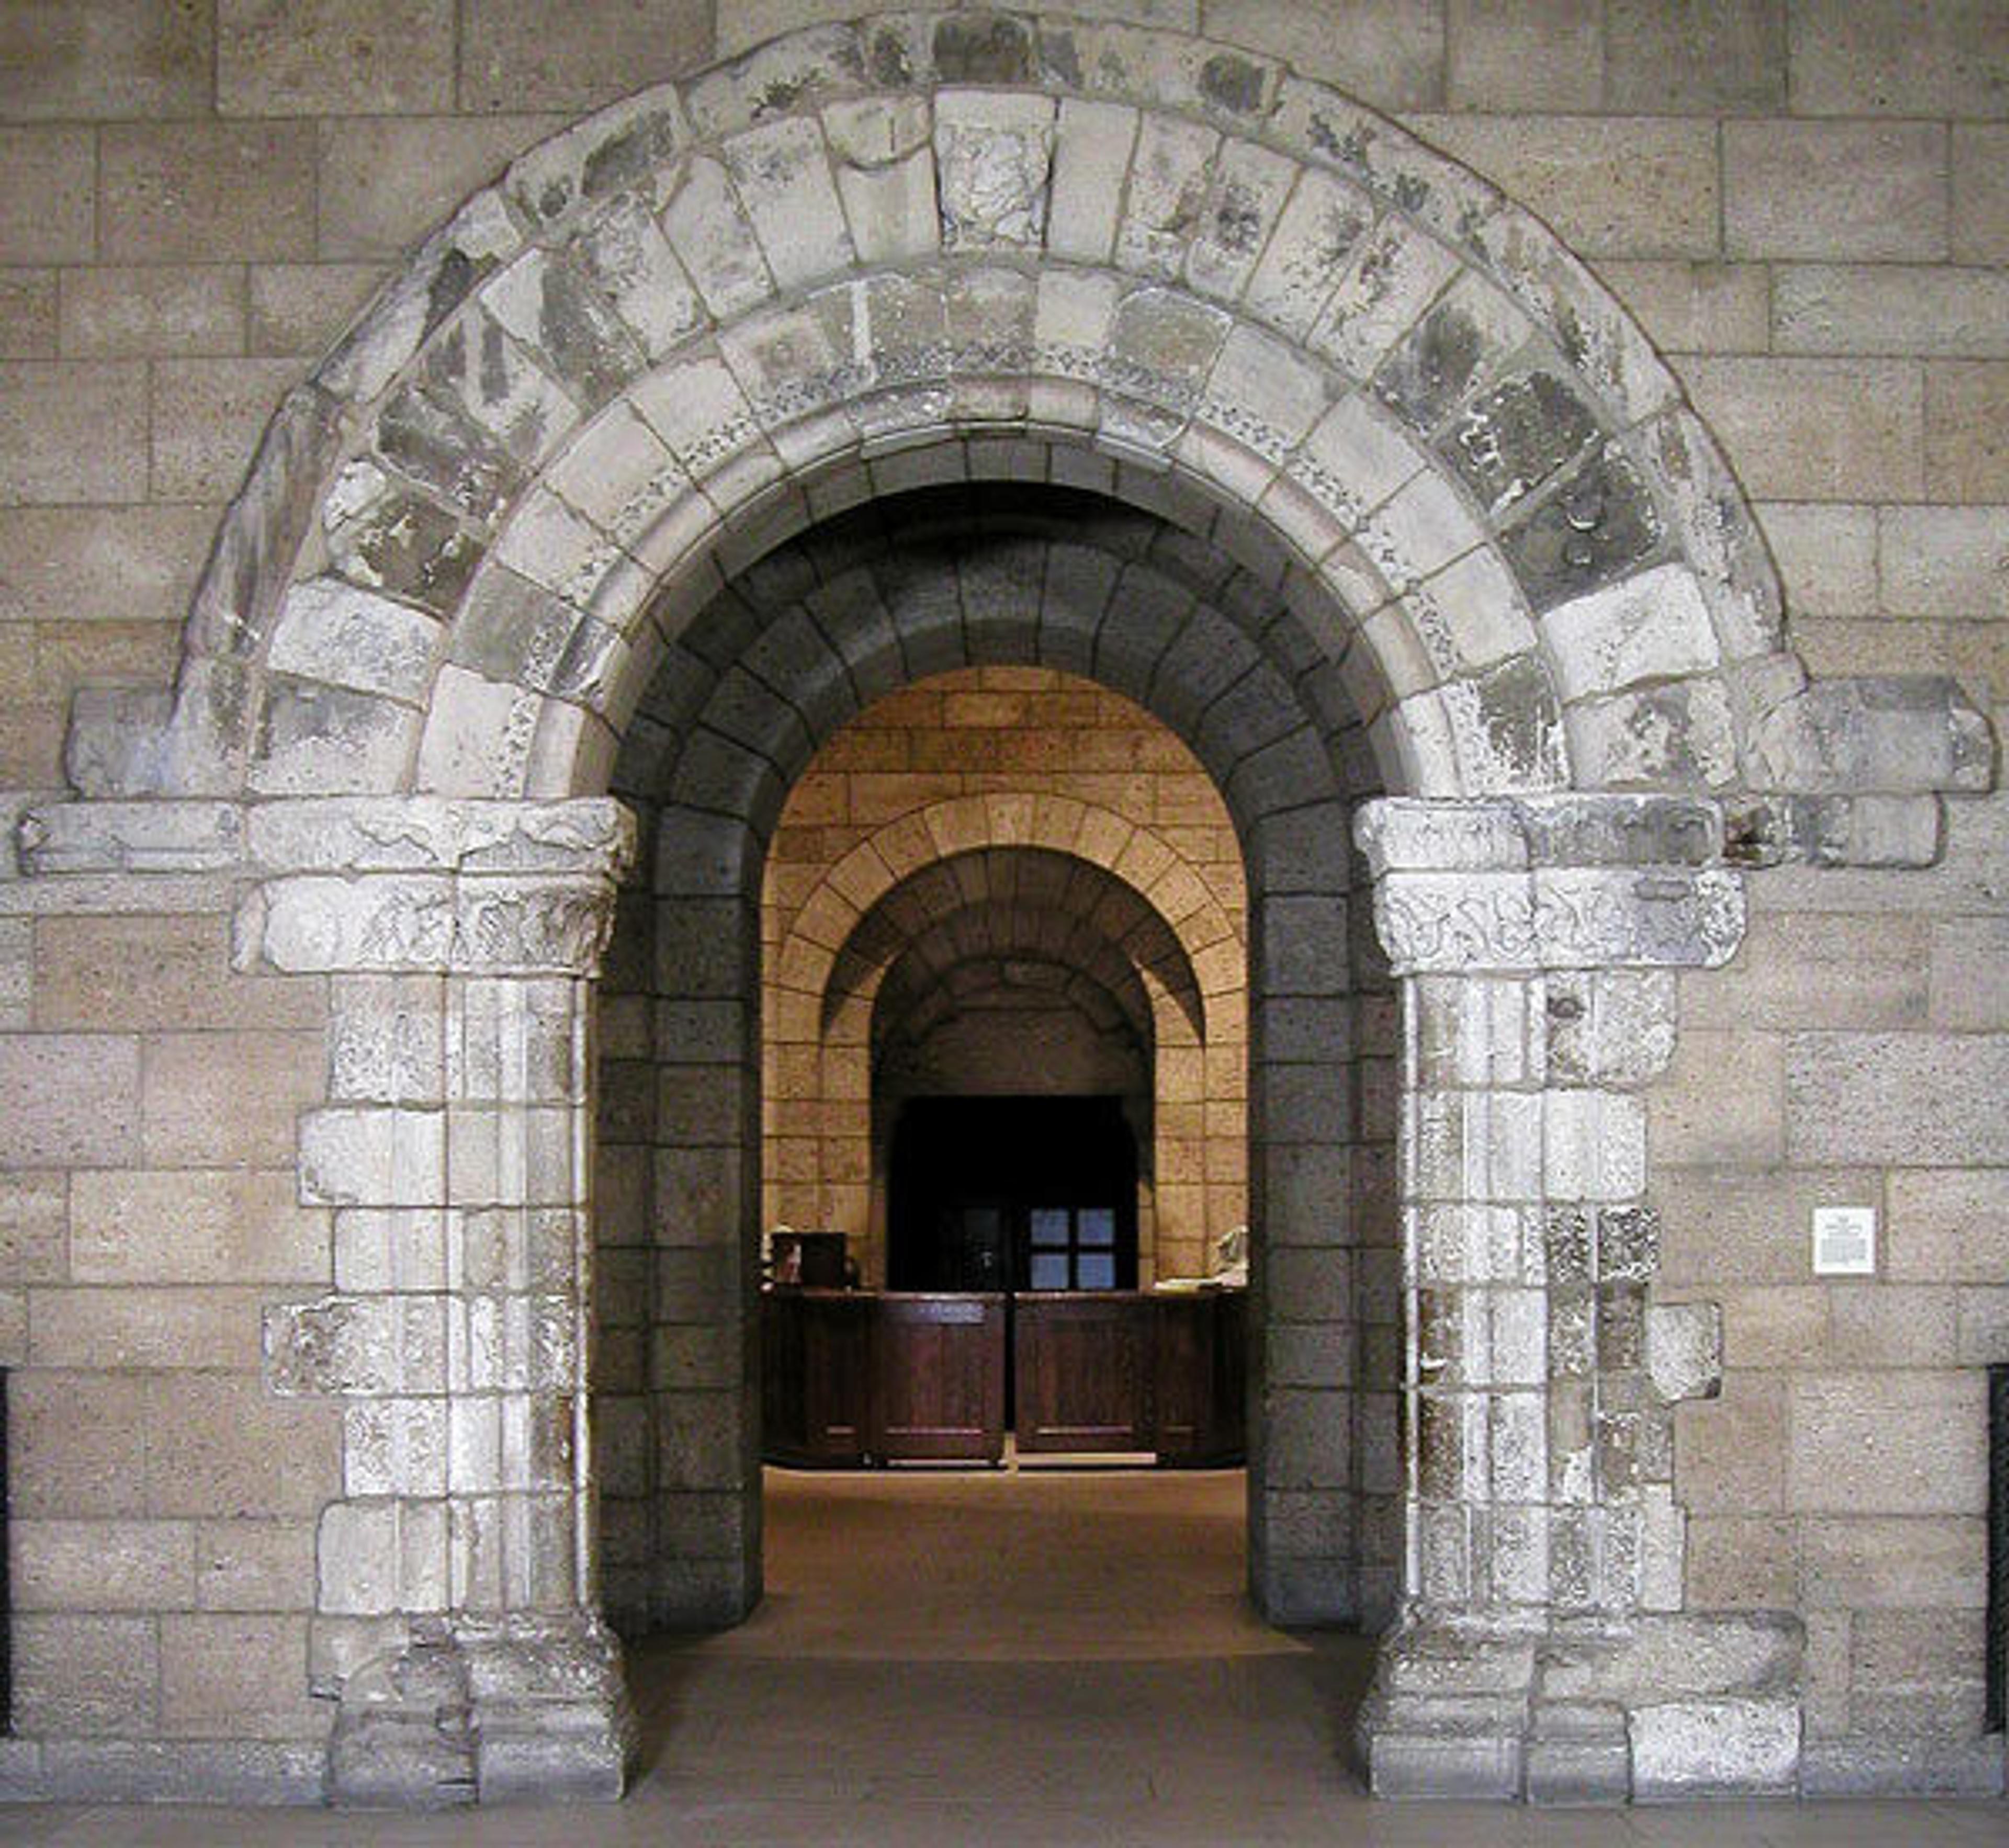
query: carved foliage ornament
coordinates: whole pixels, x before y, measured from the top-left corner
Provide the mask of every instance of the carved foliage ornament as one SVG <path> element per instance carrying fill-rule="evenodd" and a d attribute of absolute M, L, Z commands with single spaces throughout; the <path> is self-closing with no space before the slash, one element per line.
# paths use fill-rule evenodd
<path fill-rule="evenodd" d="M 339 876 L 305 875 L 271 881 L 253 892 L 238 912 L 236 960 L 240 968 L 264 967 L 285 972 L 444 972 L 591 974 L 597 971 L 611 929 L 615 887 L 601 878 L 447 875 Z"/>

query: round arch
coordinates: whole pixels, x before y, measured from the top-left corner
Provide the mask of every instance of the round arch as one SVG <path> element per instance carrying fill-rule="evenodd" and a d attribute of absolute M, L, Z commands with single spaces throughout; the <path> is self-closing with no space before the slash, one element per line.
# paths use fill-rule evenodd
<path fill-rule="evenodd" d="M 1196 1032 L 1241 1032 L 1242 1019 L 1221 1018 L 1235 982 L 1203 982 L 1199 972 L 1215 970 L 1206 954 L 1219 945 L 1239 945 L 1240 933 L 1219 901 L 1150 829 L 1109 809 L 1063 795 L 994 793 L 957 797 L 930 805 L 875 830 L 834 864 L 801 905 L 776 959 L 777 975 L 791 992 L 824 996 L 837 961 L 859 922 L 902 883 L 955 853 L 1025 848 L 1073 858 L 1107 872 L 1161 921 L 1173 940 L 1184 979 L 1177 992 L 1190 993 L 1185 1010 Z"/>
<path fill-rule="evenodd" d="M 1221 524 L 1221 536 L 1316 607 L 1330 656 L 1361 685 L 1387 785 L 1426 796 L 1667 784 L 1722 790 L 1752 776 L 1758 731 L 1799 680 L 1779 645 L 1777 587 L 1734 482 L 1636 327 L 1537 221 L 1384 119 L 1263 57 L 1162 31 L 989 12 L 884 16 L 795 33 L 718 70 L 630 98 L 528 153 L 426 246 L 276 419 L 197 592 L 170 735 L 151 770 L 161 791 L 572 796 L 603 786 L 617 737 L 682 622 L 731 570 L 835 508 L 920 482 L 1037 472 Z"/>
<path fill-rule="evenodd" d="M 355 1362 L 423 1289 L 354 1290 L 271 1310 L 264 1350 L 273 1388 L 373 1401 L 352 1425 L 390 1460 L 321 1522 L 324 1581 L 384 1605 L 321 1612 L 349 1661 L 330 1769 L 335 1793 L 618 1790 L 628 1740 L 601 1603 L 580 1295 L 590 1268 L 586 1002 L 627 839 L 603 791 L 657 708 L 700 707 L 668 774 L 653 869 L 661 1009 L 679 1024 L 657 1102 L 681 1124 L 647 1208 L 660 1227 L 742 1222 L 758 1057 L 746 1036 L 761 805 L 871 678 L 1044 647 L 1008 609 L 942 618 L 898 597 L 891 657 L 866 613 L 783 696 L 714 641 L 759 562 L 850 509 L 944 483 L 1040 483 L 1150 515 L 1157 552 L 1230 558 L 1270 613 L 1243 699 L 1210 676 L 1207 643 L 1243 635 L 1235 611 L 1195 597 L 1180 656 L 1147 598 L 1094 600 L 1082 666 L 1209 724 L 1251 862 L 1256 1175 L 1277 1240 L 1273 1294 L 1297 1310 L 1334 1294 L 1349 1224 L 1401 1197 L 1422 1290 L 1390 1266 L 1368 1287 L 1391 1355 L 1399 1309 L 1433 1318 L 1417 1356 L 1508 1308 L 1546 1315 L 1547 1273 L 1502 1273 L 1502 1227 L 1586 1227 L 1652 1269 L 1637 1071 L 1615 1077 L 1587 1027 L 1547 1067 L 1539 1025 L 1654 1007 L 1666 968 L 1722 961 L 1741 928 L 1737 855 L 1930 855 L 1903 802 L 1990 781 L 1986 728 L 1943 689 L 1810 686 L 1781 639 L 1778 591 L 1735 481 L 1638 329 L 1542 225 L 1486 185 L 1333 90 L 1238 48 L 1142 27 L 989 12 L 889 14 L 810 29 L 601 112 L 530 152 L 430 239 L 273 420 L 197 588 L 166 727 L 103 753 L 94 795 L 177 798 L 30 841 L 30 871 L 87 849 L 122 871 L 200 861 L 248 869 L 238 952 L 246 965 L 370 977 L 427 972 L 436 1039 L 472 1052 L 415 1107 L 391 1055 L 301 1122 L 301 1196 L 370 1220 L 494 1218 L 512 1347 L 479 1379 L 381 1378 Z M 1370 1719 L 1385 1787 L 1518 1790 L 1536 1736 L 1534 1629 L 1665 1615 L 1671 1488 L 1604 1478 L 1605 1432 L 1581 1446 L 1588 1501 L 1549 1492 L 1545 1388 L 1462 1351 L 1455 1385 L 1408 1370 L 1409 1436 L 1330 1386 L 1353 1297 L 1274 1344 L 1252 1530 L 1268 1608 L 1287 1616 L 1358 1609 L 1361 1499 L 1377 1496 L 1410 1625 Z M 745 1290 L 746 1241 L 666 1236 L 649 1259 L 682 1399 L 659 1457 L 684 1524 L 659 1612 L 711 1616 L 758 1595 L 741 1352 L 718 1334 Z M 1362 828 L 1382 939 L 1402 985 L 1401 1108 L 1348 1094 L 1355 931 L 1345 803 L 1386 793 Z M 370 982 L 331 983 L 338 1024 L 399 1047 L 403 1017 Z M 443 1461 L 434 1433 L 501 1431 L 530 1436 Z M 1856 748 L 1847 720 L 1871 706 L 1919 723 Z M 1366 1118 L 1402 1140 L 1399 1163 L 1352 1138 Z M 151 825 L 166 859 L 122 858 Z M 1298 729 L 1268 729 L 1280 685 Z"/>

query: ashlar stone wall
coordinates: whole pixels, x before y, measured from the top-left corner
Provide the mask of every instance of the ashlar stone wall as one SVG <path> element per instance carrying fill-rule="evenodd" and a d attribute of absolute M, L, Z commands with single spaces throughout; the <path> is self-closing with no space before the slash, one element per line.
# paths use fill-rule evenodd
<path fill-rule="evenodd" d="M 111 1792 L 158 1786 L 154 1740 L 180 1741 L 182 1770 L 205 1763 L 218 1787 L 317 1790 L 331 1709 L 310 1698 L 308 1631 L 319 1515 L 342 1489 L 341 1412 L 329 1403 L 275 1397 L 264 1381 L 260 1331 L 265 1302 L 334 1283 L 334 1213 L 299 1194 L 296 1115 L 326 1093 L 328 979 L 236 974 L 229 965 L 232 893 L 223 881 L 171 881 L 156 918 L 95 915 L 88 881 L 36 916 L 9 920 L 23 938 L 19 1007 L 0 1046 L 0 1250 L 7 1269 L 11 1620 L 16 1733 L 66 1740 L 51 1775 Z"/>
<path fill-rule="evenodd" d="M 1807 1625 L 1806 1718 L 1811 1775 L 1844 1789 L 1887 1783 L 1994 1787 L 2002 1747 L 1981 1736 L 1987 1563 L 1986 1368 L 2009 1362 L 2009 1011 L 2004 989 L 2009 837 L 1999 802 L 1954 806 L 1943 864 L 1916 879 L 1861 872 L 1774 871 L 1751 878 L 1752 921 L 1744 945 L 1726 969 L 1681 978 L 1679 1050 L 1649 1100 L 1648 1142 L 1662 1225 L 1660 1297 L 1721 1305 L 1724 1368 L 1721 1397 L 1680 1408 L 1674 1453 L 1676 1492 L 1688 1512 L 1687 1593 L 1697 1607 L 1798 1609 Z M 1875 1277 L 1822 1278 L 1812 1269 L 1812 1212 L 1833 1205 L 1873 1208 L 1879 1237 Z"/>
<path fill-rule="evenodd" d="M 1269 50 L 1384 110 L 1545 218 L 1631 310 L 1676 372 L 1749 496 L 1785 589 L 1787 637 L 1816 673 L 1948 672 L 1999 724 L 2008 699 L 2009 17 L 1988 0 L 1752 0 L 1694 7 L 1667 0 L 1372 0 L 1315 7 L 1274 0 L 1083 4 Z M 304 1698 L 320 1512 L 342 1495 L 340 1405 L 260 1382 L 260 1310 L 345 1281 L 339 1210 L 298 1190 L 299 1113 L 339 1094 L 338 1018 L 445 1013 L 438 993 L 388 1007 L 342 975 L 234 973 L 227 933 L 241 891 L 198 844 L 149 869 L 150 916 L 97 873 L 0 881 L 0 1351 L 10 1378 L 18 1729 L 41 1790 L 319 1792 L 327 1708 Z M 1784 1612 L 1802 1623 L 1809 1787 L 2000 1788 L 2000 1748 L 1979 1737 L 1981 1368 L 2009 1359 L 2005 929 L 2009 805 L 1972 795 L 1947 803 L 1944 838 L 1904 843 L 1923 869 L 1750 868 L 1749 933 L 1730 965 L 1653 980 L 1654 1019 L 1679 1025 L 1667 1072 L 1614 1084 L 1642 1103 L 1643 1181 L 1660 1257 L 1653 1307 L 1720 1309 L 1721 1390 L 1678 1399 L 1667 1468 L 1690 1608 Z M 79 687 L 165 685 L 197 573 L 268 417 L 410 243 L 517 151 L 594 105 L 842 5 L 579 0 L 560 34 L 531 0 L 354 0 L 351 5 L 0 0 L 0 777 L 7 817 L 66 788 L 65 724 Z M 1827 1202 L 1879 1209 L 1879 1275 L 1858 1283 L 1817 1281 L 1809 1263 L 1809 1211 Z M 1835 711 L 1837 739 L 1903 736 L 1902 702 Z M 1813 842 L 1812 857 L 1862 858 L 1858 844 Z"/>

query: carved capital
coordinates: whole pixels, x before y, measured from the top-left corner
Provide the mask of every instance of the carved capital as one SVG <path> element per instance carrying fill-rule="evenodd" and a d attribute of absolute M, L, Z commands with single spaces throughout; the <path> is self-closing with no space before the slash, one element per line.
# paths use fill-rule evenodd
<path fill-rule="evenodd" d="M 1362 806 L 1355 832 L 1375 876 L 1375 914 L 1381 938 L 1398 974 L 1712 966 L 1727 960 L 1742 936 L 1745 909 L 1741 876 L 1724 863 L 1724 826 L 1720 805 L 1702 798 L 1568 795 L 1477 802 L 1385 799 Z"/>
<path fill-rule="evenodd" d="M 1730 869 L 1559 868 L 1525 872 L 1388 873 L 1377 880 L 1374 898 L 1377 927 L 1397 974 L 1719 966 L 1733 954 L 1744 929 L 1745 903 L 1741 878 Z"/>
<path fill-rule="evenodd" d="M 1376 876 L 1394 871 L 1464 872 L 1566 867 L 1705 867 L 1721 863 L 1725 832 L 1720 805 L 1708 798 L 1687 796 L 1568 794 L 1480 801 L 1384 798 L 1362 805 L 1355 827 L 1359 843 Z"/>
<path fill-rule="evenodd" d="M 420 796 L 316 798 L 261 802 L 247 811 L 246 835 L 251 859 L 275 873 L 562 873 L 616 881 L 633 859 L 634 819 L 618 801 L 604 798 L 544 802 L 463 799 Z"/>
<path fill-rule="evenodd" d="M 459 873 L 335 875 L 307 873 L 274 880 L 254 890 L 239 907 L 235 957 L 239 968 L 266 968 L 285 972 L 435 972 L 500 975 L 596 973 L 611 929 L 615 887 L 605 874 L 491 876 Z"/>

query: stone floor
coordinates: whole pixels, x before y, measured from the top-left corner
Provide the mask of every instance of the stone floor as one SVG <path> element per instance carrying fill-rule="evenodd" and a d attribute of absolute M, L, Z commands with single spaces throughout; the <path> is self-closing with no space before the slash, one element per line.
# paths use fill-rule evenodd
<path fill-rule="evenodd" d="M 736 1843 L 943 1848 L 949 1845 L 1360 1844 L 1362 1847 L 1862 1848 L 1999 1848 L 2009 1839 L 2009 1810 L 2000 1804 L 1736 1804 L 1562 1814 L 1462 1805 L 1369 1804 L 1338 1754 L 1369 1659 L 1355 1639 L 1285 1637 L 1256 1623 L 1241 1602 L 1240 1475 L 1022 1472 L 770 1478 L 768 1601 L 753 1621 L 730 1634 L 636 1650 L 633 1671 L 647 1745 L 636 1791 L 618 1809 L 502 1811 L 441 1818 L 194 1810 L 0 1810 L 0 1841 L 52 1848 L 227 1848 L 236 1843 L 501 1848 L 721 1848 Z"/>

